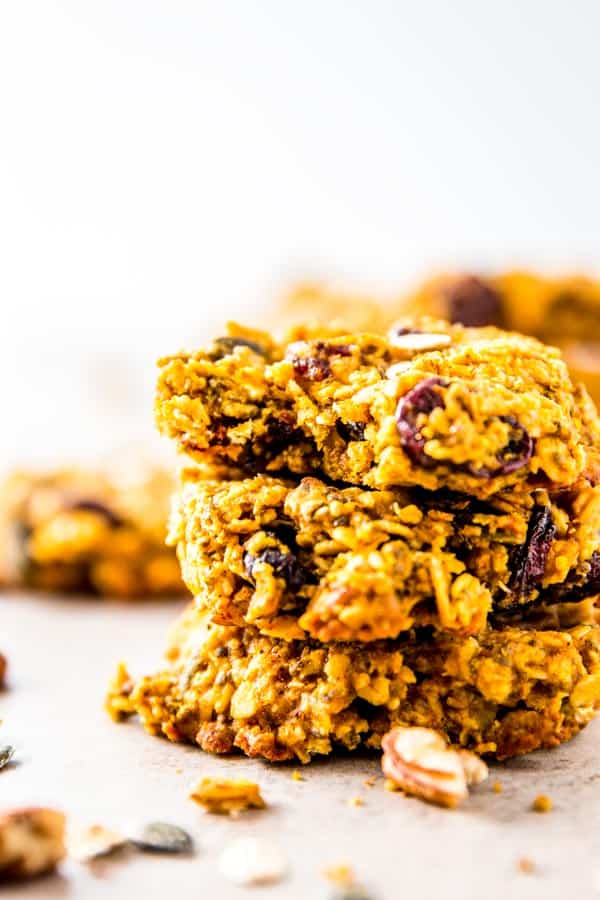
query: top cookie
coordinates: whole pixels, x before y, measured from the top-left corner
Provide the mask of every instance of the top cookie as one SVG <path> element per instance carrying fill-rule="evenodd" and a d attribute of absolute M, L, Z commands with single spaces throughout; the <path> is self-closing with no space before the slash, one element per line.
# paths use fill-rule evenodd
<path fill-rule="evenodd" d="M 411 319 L 399 324 L 385 337 L 363 333 L 316 337 L 281 345 L 264 336 L 247 333 L 217 339 L 209 350 L 181 353 L 161 359 L 156 409 L 159 430 L 175 439 L 182 451 L 199 461 L 226 467 L 230 472 L 245 473 L 288 471 L 299 474 L 321 473 L 338 481 L 375 488 L 420 486 L 430 490 L 446 488 L 483 498 L 508 487 L 561 489 L 575 484 L 585 473 L 594 480 L 599 434 L 595 410 L 583 388 L 573 385 L 559 351 L 530 338 L 492 328 L 465 328 L 430 319 Z"/>

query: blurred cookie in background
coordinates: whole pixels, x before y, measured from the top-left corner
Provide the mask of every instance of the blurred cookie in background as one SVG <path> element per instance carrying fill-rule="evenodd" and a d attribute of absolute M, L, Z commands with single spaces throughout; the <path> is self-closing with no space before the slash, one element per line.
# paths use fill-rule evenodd
<path fill-rule="evenodd" d="M 170 476 L 160 468 L 144 465 L 136 469 L 108 471 L 74 468 L 43 472 L 13 472 L 0 485 L 0 586 L 30 588 L 60 593 L 73 592 L 132 600 L 183 594 L 185 590 L 174 551 L 164 546 L 172 485 Z"/>
<path fill-rule="evenodd" d="M 585 382 L 596 403 L 600 403 L 600 282 L 583 276 L 547 277 L 524 271 L 510 271 L 502 274 L 486 276 L 455 273 L 441 274 L 423 283 L 405 302 L 403 311 L 424 313 L 445 318 L 452 322 L 472 326 L 492 325 L 535 336 L 544 342 L 560 347 L 575 379 Z"/>
<path fill-rule="evenodd" d="M 314 337 L 336 336 L 341 334 L 363 331 L 383 334 L 393 318 L 390 314 L 390 307 L 371 296 L 357 292 L 334 288 L 322 283 L 306 281 L 298 283 L 282 295 L 273 316 L 272 330 L 285 337 L 287 341 L 310 339 Z"/>

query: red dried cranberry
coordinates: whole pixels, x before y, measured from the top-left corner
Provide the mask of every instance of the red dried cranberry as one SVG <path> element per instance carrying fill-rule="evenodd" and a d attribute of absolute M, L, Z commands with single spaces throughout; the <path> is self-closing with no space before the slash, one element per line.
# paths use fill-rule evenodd
<path fill-rule="evenodd" d="M 254 581 L 254 568 L 257 563 L 264 563 L 271 566 L 275 575 L 283 579 L 290 590 L 295 591 L 299 590 L 305 583 L 305 574 L 303 569 L 296 557 L 291 551 L 283 551 L 277 547 L 268 547 L 255 556 L 247 551 L 244 555 L 243 562 L 246 573 L 250 580 Z"/>
<path fill-rule="evenodd" d="M 538 586 L 544 574 L 548 554 L 556 533 L 556 529 L 553 520 L 550 506 L 536 506 L 531 514 L 526 539 L 513 555 L 512 564 L 513 573 L 509 586 L 511 590 L 521 596 L 525 596 Z"/>
<path fill-rule="evenodd" d="M 317 340 L 313 345 L 314 353 L 305 357 L 294 354 L 291 359 L 295 375 L 300 378 L 304 378 L 311 381 L 322 381 L 331 375 L 330 357 L 335 356 L 347 357 L 351 355 L 352 349 L 347 345 L 336 345 Z"/>
<path fill-rule="evenodd" d="M 434 409 L 444 407 L 442 398 L 435 388 L 447 386 L 447 382 L 437 377 L 430 377 L 420 382 L 399 400 L 396 410 L 396 427 L 400 437 L 401 445 L 412 461 L 425 468 L 435 465 L 436 461 L 429 457 L 424 450 L 426 441 L 418 429 L 417 421 L 420 415 L 429 415 Z"/>
<path fill-rule="evenodd" d="M 488 325 L 502 326 L 504 320 L 501 296 L 490 284 L 481 279 L 474 276 L 465 276 L 447 288 L 444 292 L 447 306 L 446 315 L 451 322 L 473 327 L 480 327 Z"/>

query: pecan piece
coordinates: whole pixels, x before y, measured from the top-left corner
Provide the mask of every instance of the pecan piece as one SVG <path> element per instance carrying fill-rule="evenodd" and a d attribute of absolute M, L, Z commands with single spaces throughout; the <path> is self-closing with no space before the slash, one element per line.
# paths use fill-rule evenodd
<path fill-rule="evenodd" d="M 477 784 L 487 778 L 488 773 L 487 766 L 479 757 L 469 751 L 452 749 L 441 734 L 431 729 L 419 727 L 396 727 L 385 735 L 382 742 L 383 751 L 382 768 L 393 787 L 437 805 L 453 808 L 457 806 L 468 796 L 468 784 Z"/>
<path fill-rule="evenodd" d="M 0 882 L 13 879 L 26 879 L 52 870 L 65 857 L 65 815 L 53 809 L 32 807 L 14 810 L 0 815 Z"/>

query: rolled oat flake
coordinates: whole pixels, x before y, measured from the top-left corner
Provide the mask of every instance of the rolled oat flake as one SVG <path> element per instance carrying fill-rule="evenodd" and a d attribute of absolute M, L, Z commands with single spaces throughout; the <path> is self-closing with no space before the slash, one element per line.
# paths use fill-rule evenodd
<path fill-rule="evenodd" d="M 2 745 L 0 748 L 0 769 L 4 768 L 10 761 L 14 755 L 15 749 L 12 745 Z"/>
<path fill-rule="evenodd" d="M 178 826 L 162 822 L 153 822 L 144 826 L 138 835 L 133 836 L 129 839 L 135 846 L 144 851 L 171 853 L 190 853 L 193 848 L 193 842 L 191 836 L 184 830 Z"/>
<path fill-rule="evenodd" d="M 218 865 L 221 872 L 227 879 L 237 884 L 246 886 L 271 884 L 282 880 L 287 872 L 288 866 L 286 858 L 278 846 L 266 840 L 249 837 L 243 837 L 235 840 L 224 849 L 219 858 Z"/>

